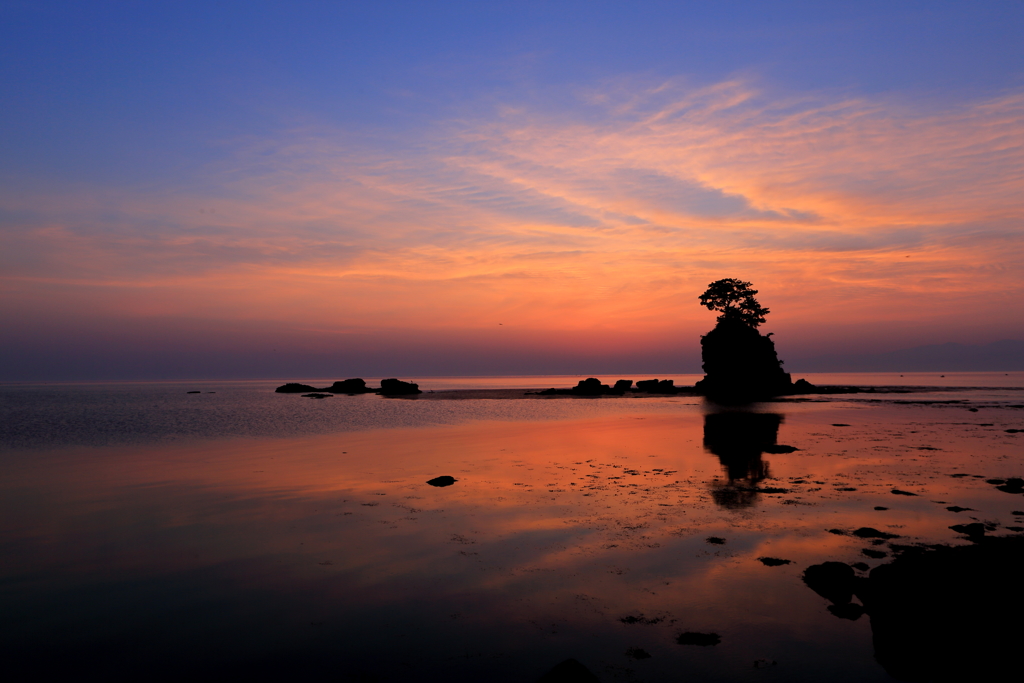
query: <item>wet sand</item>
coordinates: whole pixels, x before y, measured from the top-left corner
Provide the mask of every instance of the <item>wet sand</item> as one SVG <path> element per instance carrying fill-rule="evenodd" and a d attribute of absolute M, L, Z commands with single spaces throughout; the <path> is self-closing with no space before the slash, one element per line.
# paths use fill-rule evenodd
<path fill-rule="evenodd" d="M 998 405 L 897 403 L 794 401 L 759 405 L 755 413 L 717 411 L 689 397 L 665 410 L 550 421 L 477 421 L 455 425 L 358 431 L 309 437 L 37 451 L 3 460 L 4 656 L 23 674 L 101 672 L 110 677 L 233 679 L 535 681 L 564 659 L 575 658 L 602 681 L 704 680 L 869 681 L 893 680 L 875 658 L 870 618 L 838 618 L 801 577 L 808 567 L 828 560 L 856 564 L 858 577 L 892 560 L 894 548 L 919 544 L 970 545 L 951 525 L 981 522 L 992 536 L 1018 535 L 1024 524 L 1024 496 L 1002 491 L 989 481 L 1020 476 L 1022 447 L 1024 410 Z M 717 634 L 718 644 L 694 644 L 686 633 Z M 426 484 L 442 474 L 457 479 L 450 487 Z"/>

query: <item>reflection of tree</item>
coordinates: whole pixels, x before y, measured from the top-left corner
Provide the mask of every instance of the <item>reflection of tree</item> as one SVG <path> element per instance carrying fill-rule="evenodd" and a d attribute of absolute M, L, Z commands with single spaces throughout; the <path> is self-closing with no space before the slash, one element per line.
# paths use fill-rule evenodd
<path fill-rule="evenodd" d="M 705 415 L 703 444 L 706 450 L 718 456 L 728 480 L 717 479 L 711 483 L 712 497 L 719 506 L 730 509 L 742 508 L 752 506 L 758 499 L 757 484 L 769 476 L 769 464 L 760 458 L 764 452 L 776 444 L 779 427 L 783 419 L 782 415 L 772 413 L 724 412 Z"/>

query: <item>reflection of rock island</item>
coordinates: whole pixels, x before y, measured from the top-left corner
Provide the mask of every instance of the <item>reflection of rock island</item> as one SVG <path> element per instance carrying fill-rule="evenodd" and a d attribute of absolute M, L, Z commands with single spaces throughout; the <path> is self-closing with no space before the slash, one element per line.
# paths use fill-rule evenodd
<path fill-rule="evenodd" d="M 873 568 L 868 578 L 857 577 L 849 564 L 829 562 L 806 569 L 805 583 L 832 603 L 829 610 L 837 616 L 856 619 L 862 611 L 870 617 L 876 659 L 894 679 L 911 682 L 1011 680 L 1019 675 L 1019 648 L 1024 636 L 1024 623 L 1019 616 L 1019 587 L 1024 568 L 1024 537 L 976 537 L 970 546 L 899 547 L 900 554 L 893 562 Z M 851 602 L 854 595 L 862 601 L 863 607 Z"/>
<path fill-rule="evenodd" d="M 705 449 L 717 456 L 728 479 L 724 481 L 717 479 L 712 483 L 712 497 L 719 506 L 730 509 L 748 507 L 756 503 L 759 493 L 780 493 L 783 489 L 759 487 L 759 483 L 770 476 L 769 464 L 761 458 L 763 453 L 784 453 L 796 450 L 792 447 L 777 444 L 778 430 L 784 416 L 775 413 L 723 412 L 705 415 L 703 442 Z"/>

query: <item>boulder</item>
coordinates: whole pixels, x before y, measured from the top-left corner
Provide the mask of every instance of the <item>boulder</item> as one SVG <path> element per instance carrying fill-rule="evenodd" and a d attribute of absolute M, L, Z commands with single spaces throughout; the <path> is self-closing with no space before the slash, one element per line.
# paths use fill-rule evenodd
<path fill-rule="evenodd" d="M 400 395 L 409 395 L 422 393 L 419 389 L 417 384 L 403 381 L 393 378 L 381 379 L 381 388 L 378 393 L 389 396 Z"/>

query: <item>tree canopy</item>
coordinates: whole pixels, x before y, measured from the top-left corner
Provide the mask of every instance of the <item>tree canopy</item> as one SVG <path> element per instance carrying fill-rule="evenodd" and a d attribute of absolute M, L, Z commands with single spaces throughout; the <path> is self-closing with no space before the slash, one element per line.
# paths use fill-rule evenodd
<path fill-rule="evenodd" d="M 711 283 L 703 294 L 699 298 L 701 304 L 710 310 L 716 310 L 722 313 L 718 318 L 718 322 L 734 321 L 742 323 L 754 328 L 765 322 L 765 317 L 770 311 L 759 304 L 755 297 L 758 291 L 751 288 L 751 283 L 732 278 L 726 278 Z"/>

